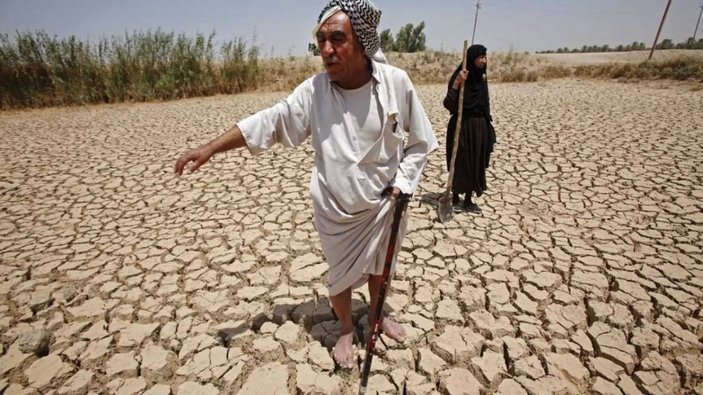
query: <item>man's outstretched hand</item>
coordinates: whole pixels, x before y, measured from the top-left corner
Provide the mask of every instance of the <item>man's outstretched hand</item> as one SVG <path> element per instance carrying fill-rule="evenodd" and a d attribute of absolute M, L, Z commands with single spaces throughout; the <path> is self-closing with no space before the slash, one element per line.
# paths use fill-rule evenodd
<path fill-rule="evenodd" d="M 211 158 L 214 153 L 209 147 L 209 145 L 204 145 L 197 148 L 189 150 L 180 156 L 176 162 L 175 167 L 175 173 L 180 176 L 185 168 L 189 163 L 194 162 L 189 167 L 189 171 L 192 173 L 196 171 Z"/>
<path fill-rule="evenodd" d="M 211 158 L 215 154 L 237 148 L 245 147 L 246 143 L 241 131 L 236 125 L 229 130 L 210 142 L 199 147 L 185 152 L 177 161 L 175 167 L 175 173 L 180 176 L 185 168 L 190 162 L 194 162 L 188 167 L 191 173 L 196 171 Z"/>

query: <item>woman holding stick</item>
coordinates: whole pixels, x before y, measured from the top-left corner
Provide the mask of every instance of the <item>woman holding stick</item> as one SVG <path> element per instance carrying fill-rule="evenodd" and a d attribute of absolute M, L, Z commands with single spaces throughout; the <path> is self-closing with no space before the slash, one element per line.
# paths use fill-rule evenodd
<path fill-rule="evenodd" d="M 469 47 L 467 51 L 467 68 L 463 70 L 461 64 L 455 71 L 449 81 L 447 93 L 442 105 L 450 112 L 451 116 L 448 124 L 446 141 L 447 165 L 450 166 L 459 103 L 459 88 L 465 80 L 463 107 L 459 142 L 452 186 L 452 200 L 454 211 L 480 212 L 480 208 L 472 199 L 472 194 L 479 198 L 487 188 L 485 173 L 495 141 L 495 133 L 491 125 L 490 104 L 486 72 L 487 66 L 486 47 L 477 44 Z M 466 194 L 462 205 L 460 201 L 460 194 Z"/>

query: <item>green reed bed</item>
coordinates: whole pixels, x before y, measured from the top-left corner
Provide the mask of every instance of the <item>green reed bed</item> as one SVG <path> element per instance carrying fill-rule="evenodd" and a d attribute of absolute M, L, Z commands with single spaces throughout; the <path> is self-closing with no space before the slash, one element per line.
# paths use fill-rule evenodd
<path fill-rule="evenodd" d="M 259 72 L 257 47 L 249 47 L 241 40 L 224 42 L 216 51 L 213 34 L 208 35 L 198 34 L 194 37 L 157 30 L 127 34 L 122 37 L 103 38 L 96 42 L 82 41 L 74 36 L 63 38 L 52 37 L 42 31 L 18 33 L 13 37 L 0 34 L 0 108 L 40 107 L 47 106 L 134 101 L 164 100 L 221 93 L 235 93 L 255 89 Z"/>

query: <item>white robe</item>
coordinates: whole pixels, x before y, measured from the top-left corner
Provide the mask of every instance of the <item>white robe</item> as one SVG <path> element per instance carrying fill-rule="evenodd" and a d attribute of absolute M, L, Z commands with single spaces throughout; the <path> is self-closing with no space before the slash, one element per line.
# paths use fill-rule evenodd
<path fill-rule="evenodd" d="M 361 146 L 350 114 L 345 110 L 344 100 L 337 85 L 331 82 L 326 73 L 317 74 L 300 84 L 290 96 L 273 106 L 244 119 L 237 124 L 242 132 L 251 153 L 257 154 L 278 143 L 291 147 L 298 145 L 311 135 L 315 155 L 310 184 L 316 229 L 319 234 L 323 253 L 330 267 L 327 284 L 330 295 L 334 296 L 348 288 L 363 285 L 369 274 L 378 275 L 382 273 L 392 219 L 393 201 L 380 195 L 387 186 L 397 187 L 404 193 L 413 193 L 418 184 L 429 153 L 438 146 L 433 130 L 412 83 L 405 72 L 393 66 L 372 61 L 373 69 L 372 78 L 384 120 L 380 137 L 370 145 Z M 398 236 L 397 247 L 401 245 L 407 221 L 404 216 Z"/>

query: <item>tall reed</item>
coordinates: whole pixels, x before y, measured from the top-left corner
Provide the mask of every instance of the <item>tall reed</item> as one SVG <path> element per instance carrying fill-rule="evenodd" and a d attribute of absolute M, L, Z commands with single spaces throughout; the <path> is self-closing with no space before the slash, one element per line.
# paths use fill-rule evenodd
<path fill-rule="evenodd" d="M 216 53 L 213 35 L 197 34 L 193 37 L 156 30 L 128 33 L 120 37 L 102 38 L 94 44 L 71 36 L 64 38 L 51 37 L 45 32 L 18 32 L 12 40 L 8 34 L 0 35 L 0 109 L 110 102 L 161 100 L 226 93 L 237 93 L 257 88 L 259 83 L 259 50 L 256 46 L 248 47 L 242 39 L 224 42 Z"/>

